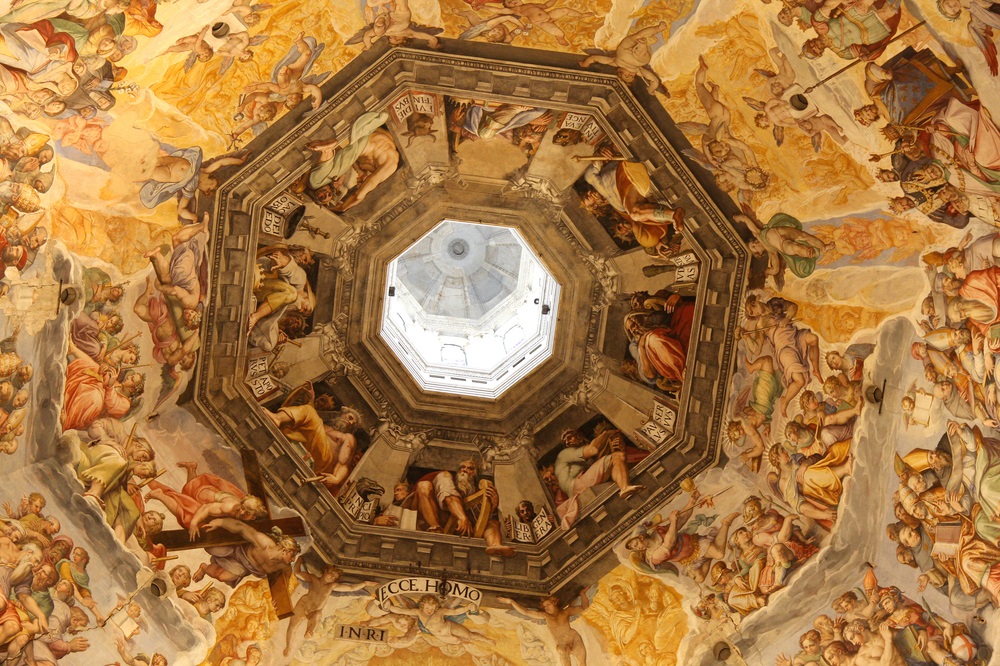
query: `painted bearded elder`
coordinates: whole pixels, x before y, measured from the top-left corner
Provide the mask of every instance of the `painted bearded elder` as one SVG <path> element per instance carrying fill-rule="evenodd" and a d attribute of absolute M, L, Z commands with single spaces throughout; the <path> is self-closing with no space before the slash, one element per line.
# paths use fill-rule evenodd
<path fill-rule="evenodd" d="M 645 166 L 640 163 L 623 161 L 615 157 L 609 148 L 603 148 L 595 156 L 583 174 L 583 178 L 594 190 L 581 200 L 585 208 L 594 209 L 600 206 L 603 201 L 628 220 L 631 232 L 638 244 L 645 248 L 655 248 L 672 228 L 679 231 L 683 228 L 684 212 L 682 208 L 671 208 L 648 198 L 652 193 L 652 184 Z"/>
<path fill-rule="evenodd" d="M 356 464 L 358 444 L 356 433 L 361 425 L 361 416 L 356 410 L 345 406 L 327 423 L 312 404 L 294 404 L 294 392 L 277 412 L 264 412 L 286 437 L 303 445 L 312 463 L 314 472 L 335 496 Z"/>
<path fill-rule="evenodd" d="M 404 508 L 417 510 L 420 518 L 417 526 L 429 532 L 451 533 L 485 539 L 488 554 L 508 557 L 515 554 L 514 548 L 501 544 L 501 528 L 496 512 L 499 505 L 499 494 L 491 481 L 479 478 L 479 466 L 473 459 L 461 461 L 457 472 L 442 470 L 428 473 L 417 481 L 411 494 L 403 503 Z"/>
<path fill-rule="evenodd" d="M 300 549 L 295 539 L 274 528 L 267 534 L 258 531 L 243 522 L 231 518 L 225 517 L 215 519 L 205 524 L 204 528 L 207 532 L 218 529 L 224 530 L 241 538 L 246 542 L 238 545 L 206 548 L 206 552 L 211 556 L 210 563 L 200 565 L 193 577 L 194 582 L 200 582 L 206 575 L 234 588 L 245 578 L 249 576 L 265 578 L 274 573 L 289 570 Z"/>
<path fill-rule="evenodd" d="M 556 487 L 566 499 L 557 501 L 557 513 L 562 520 L 562 526 L 568 529 L 578 518 L 582 507 L 579 498 L 586 490 L 612 480 L 619 489 L 618 496 L 624 500 L 643 490 L 645 486 L 629 483 L 627 464 L 641 461 L 649 453 L 627 445 L 625 438 L 620 431 L 606 426 L 590 440 L 579 430 L 572 429 L 563 432 L 561 437 L 564 447 L 557 456 L 553 466 L 541 470 L 542 478 L 550 488 Z"/>

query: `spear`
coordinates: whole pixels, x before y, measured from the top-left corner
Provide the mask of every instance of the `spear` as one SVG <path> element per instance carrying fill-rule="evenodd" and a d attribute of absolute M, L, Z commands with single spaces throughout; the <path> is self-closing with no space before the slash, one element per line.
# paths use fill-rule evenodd
<path fill-rule="evenodd" d="M 164 474 L 168 470 L 164 469 L 160 469 L 154 477 L 146 478 L 141 481 L 137 484 L 137 488 L 143 488 L 151 482 L 157 479 Z"/>
<path fill-rule="evenodd" d="M 105 358 L 113 351 L 127 344 L 136 338 L 140 337 L 140 333 L 134 333 L 136 334 L 127 337 L 121 340 L 116 344 L 106 350 L 104 354 Z"/>
<path fill-rule="evenodd" d="M 698 508 L 731 490 L 734 487 L 731 485 L 713 494 L 707 495 L 701 498 L 694 504 L 692 508 Z"/>
<path fill-rule="evenodd" d="M 822 86 L 829 81 L 835 78 L 862 62 L 869 62 L 861 58 L 856 59 L 829 75 L 818 81 L 804 90 L 806 94 L 810 93 L 818 87 Z M 927 21 L 921 21 L 908 29 L 889 40 L 885 45 L 886 47 L 893 42 L 897 41 L 924 25 Z"/>

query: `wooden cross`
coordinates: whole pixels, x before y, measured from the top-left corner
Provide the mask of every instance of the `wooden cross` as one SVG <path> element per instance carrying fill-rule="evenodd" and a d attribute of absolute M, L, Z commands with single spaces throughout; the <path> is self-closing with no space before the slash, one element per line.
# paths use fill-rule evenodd
<path fill-rule="evenodd" d="M 203 534 L 192 541 L 187 530 L 164 530 L 154 539 L 169 551 L 176 551 L 241 545 L 248 543 L 240 537 L 223 530 L 214 530 Z M 268 580 L 271 595 L 279 620 L 288 617 L 293 613 L 289 588 L 292 576 L 291 567 L 269 575 Z M 261 477 L 259 463 L 255 452 L 241 448 L 241 454 L 247 488 L 247 492 L 261 499 L 269 516 L 265 490 Z M 305 536 L 306 530 L 300 517 L 276 519 L 271 518 L 245 523 L 258 532 L 269 533 L 272 527 L 278 527 L 284 535 L 296 537 Z"/>

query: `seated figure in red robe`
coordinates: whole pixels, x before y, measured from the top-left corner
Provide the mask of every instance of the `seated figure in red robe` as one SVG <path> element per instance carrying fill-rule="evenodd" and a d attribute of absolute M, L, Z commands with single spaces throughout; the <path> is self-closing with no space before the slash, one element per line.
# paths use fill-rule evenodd
<path fill-rule="evenodd" d="M 664 390 L 672 389 L 683 380 L 695 306 L 694 302 L 668 292 L 658 292 L 652 296 L 640 291 L 633 296 L 633 309 L 625 316 L 624 325 L 630 341 L 629 352 L 636 362 L 636 371 L 640 380 Z"/>

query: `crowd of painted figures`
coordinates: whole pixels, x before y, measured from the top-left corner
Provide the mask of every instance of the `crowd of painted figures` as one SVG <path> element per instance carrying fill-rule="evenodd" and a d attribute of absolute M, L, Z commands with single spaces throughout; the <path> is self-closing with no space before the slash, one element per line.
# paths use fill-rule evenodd
<path fill-rule="evenodd" d="M 100 583 L 91 580 L 88 570 L 90 555 L 84 547 L 74 545 L 73 539 L 60 533 L 63 525 L 55 515 L 43 513 L 48 502 L 42 493 L 32 492 L 13 504 L 9 500 L 2 503 L 6 518 L 1 519 L 0 558 L 0 642 L 10 663 L 55 666 L 56 662 L 67 655 L 86 651 L 92 646 L 84 633 L 94 627 L 103 629 L 118 646 L 121 658 L 128 664 L 140 663 L 150 666 L 167 666 L 167 659 L 161 654 L 132 653 L 129 643 L 146 627 L 141 607 L 130 598 L 119 596 L 116 605 L 102 609 L 92 592 Z"/>
<path fill-rule="evenodd" d="M 880 585 L 874 570 L 869 569 L 858 588 L 845 591 L 832 602 L 833 615 L 821 614 L 813 620 L 812 627 L 799 636 L 799 651 L 793 655 L 779 654 L 775 666 L 801 666 L 823 660 L 832 666 L 920 663 L 931 663 L 940 666 L 981 666 L 987 663 L 990 652 L 980 633 L 981 623 L 974 627 L 958 622 L 950 622 L 921 602 L 912 599 L 896 587 Z"/>
<path fill-rule="evenodd" d="M 0 21 L 0 299 L 9 318 L 0 343 L 0 450 L 15 461 L 37 449 L 29 439 L 35 386 L 24 313 L 35 305 L 30 278 L 52 256 L 49 231 L 85 258 L 73 261 L 81 276 L 68 337 L 60 414 L 81 496 L 139 561 L 169 577 L 176 595 L 207 620 L 251 594 L 253 580 L 291 571 L 300 544 L 287 535 L 259 531 L 249 524 L 268 517 L 265 504 L 234 481 L 197 468 L 198 451 L 182 453 L 180 490 L 158 480 L 166 468 L 142 420 L 173 405 L 196 362 L 207 292 L 208 220 L 199 213 L 199 198 L 215 193 L 224 168 L 245 163 L 246 151 L 206 156 L 208 145 L 238 147 L 302 104 L 319 110 L 335 46 L 349 56 L 380 42 L 440 48 L 444 32 L 461 39 L 582 51 L 581 68 L 609 67 L 626 85 L 637 81 L 661 101 L 672 99 L 653 59 L 679 15 L 651 2 L 610 49 L 588 49 L 603 18 L 565 1 L 469 0 L 440 27 L 420 24 L 428 14 L 405 0 L 366 0 L 352 37 L 301 20 L 283 32 L 270 17 L 296 8 L 239 1 L 189 4 L 196 25 L 161 24 L 170 9 L 154 0 L 13 0 Z M 738 375 L 727 433 L 746 485 L 740 509 L 718 520 L 697 510 L 712 505 L 714 495 L 691 484 L 685 506 L 636 530 L 623 544 L 632 567 L 648 572 L 683 572 L 708 588 L 694 609 L 704 619 L 740 618 L 763 606 L 830 537 L 852 463 L 852 439 L 863 401 L 861 380 L 870 336 L 828 345 L 784 292 L 786 272 L 807 280 L 834 248 L 790 214 L 756 219 L 761 198 L 783 186 L 750 133 L 765 129 L 782 151 L 804 135 L 818 155 L 832 149 L 871 152 L 876 140 L 889 147 L 870 156 L 879 185 L 899 183 L 889 211 L 956 228 L 982 223 L 1000 227 L 1000 131 L 971 81 L 970 70 L 997 72 L 998 8 L 986 0 L 940 0 L 928 10 L 947 21 L 965 21 L 980 60 L 963 64 L 949 55 L 899 1 L 763 0 L 784 40 L 759 52 L 763 88 L 743 98 L 754 114 L 752 126 L 729 104 L 721 64 L 692 58 L 694 106 L 677 126 L 697 145 L 687 152 L 735 199 L 776 292 L 756 292 L 745 301 L 740 333 Z M 937 448 L 903 448 L 896 459 L 895 519 L 887 528 L 901 564 L 917 570 L 917 589 L 936 588 L 967 618 L 1000 595 L 1000 467 L 995 367 L 1000 345 L 1000 242 L 992 233 L 922 256 L 931 284 L 912 351 L 924 372 L 901 402 L 907 425 L 931 428 L 935 408 L 948 414 Z M 146 619 L 128 597 L 102 610 L 87 576 L 88 552 L 64 534 L 41 494 L 33 493 L 5 507 L 0 556 L 0 647 L 27 663 L 47 664 L 91 646 L 81 632 L 95 624 L 111 634 L 125 664 L 167 664 L 164 655 L 138 653 L 134 642 Z M 582 202 L 624 252 L 636 248 L 662 260 L 677 254 L 685 216 L 636 184 L 639 164 L 621 159 L 607 140 L 587 137 L 550 109 L 471 99 L 439 99 L 450 155 L 491 140 L 512 145 L 529 160 L 549 141 L 564 148 L 588 140 L 594 152 L 575 185 Z M 974 664 L 974 631 L 932 613 L 895 588 L 882 589 L 869 574 L 862 591 L 848 593 L 804 636 L 793 664 L 901 663 L 902 659 L 948 664 Z M 353 119 L 349 138 L 307 144 L 313 167 L 295 189 L 334 213 L 349 213 L 395 173 L 403 161 L 386 112 L 372 111 Z M 634 292 L 624 322 L 629 345 L 621 373 L 666 394 L 677 394 L 684 380 L 694 303 L 651 282 L 649 292 Z M 539 470 L 564 528 L 575 522 L 585 490 L 612 481 L 623 499 L 640 491 L 628 472 L 645 455 L 612 426 L 598 431 L 567 430 L 555 458 Z M 317 304 L 307 273 L 316 260 L 306 248 L 269 245 L 258 249 L 252 313 L 247 323 L 251 348 L 270 354 L 303 333 Z M 361 414 L 349 407 L 306 402 L 273 412 L 276 428 L 306 447 L 319 482 L 337 494 L 360 459 Z M 478 463 L 468 460 L 400 486 L 395 502 L 416 508 L 418 530 L 441 531 L 458 502 L 482 481 Z M 863 105 L 838 115 L 817 91 L 805 112 L 795 106 L 796 58 L 863 61 Z M 484 642 L 424 599 L 413 608 L 372 613 L 398 629 L 398 646 L 413 645 L 417 625 L 448 638 Z M 303 622 L 311 635 L 329 593 L 359 591 L 330 566 L 312 572 L 299 561 L 293 572 L 313 587 L 296 605 L 287 644 Z M 197 565 L 175 564 L 156 538 L 174 520 L 193 540 L 216 528 L 238 535 L 241 545 L 214 548 Z M 122 273 L 123 255 L 112 253 L 114 214 L 145 227 L 157 215 L 156 234 L 127 233 L 142 270 Z M 257 664 L 263 656 L 254 631 L 243 627 L 222 645 L 223 657 Z M 194 106 L 222 80 L 240 88 L 219 119 Z M 140 86 L 176 60 L 177 98 Z M 414 114 L 403 136 L 433 138 L 433 114 Z M 482 534 L 492 555 L 511 555 L 495 519 Z M 923 30 L 912 47 L 891 43 L 910 30 Z M 565 612 L 551 599 L 542 606 L 553 617 Z M 456 515 L 460 535 L 470 526 Z"/>
<path fill-rule="evenodd" d="M 818 336 L 796 320 L 797 305 L 781 297 L 764 298 L 753 293 L 746 301 L 739 350 L 745 371 L 736 385 L 737 395 L 727 430 L 731 449 L 763 494 L 746 496 L 741 510 L 724 517 L 718 526 L 711 526 L 717 517 L 694 513 L 698 507 L 713 505 L 712 496 L 703 497 L 693 485 L 688 503 L 663 522 L 648 525 L 626 542 L 626 548 L 654 571 L 666 565 L 676 571 L 678 567 L 711 589 L 696 606 L 696 613 L 705 619 L 740 618 L 765 605 L 770 595 L 787 584 L 790 572 L 804 564 L 829 540 L 843 492 L 843 479 L 853 471 L 852 436 L 863 404 L 862 385 L 864 359 L 874 351 L 872 345 L 856 343 L 841 351 L 829 350 L 821 367 Z M 742 524 L 734 530 L 732 525 L 742 514 Z"/>
<path fill-rule="evenodd" d="M 48 136 L 23 127 L 15 128 L 16 118 L 0 115 L 0 251 L 0 296 L 19 297 L 19 289 L 6 277 L 7 270 L 26 271 L 31 267 L 48 239 L 48 230 L 39 224 L 38 214 L 42 208 L 41 195 L 48 191 L 53 181 L 52 162 L 54 155 Z M 0 344 L 0 426 L 0 452 L 10 455 L 18 449 L 29 415 L 29 385 L 34 373 L 33 364 L 23 361 L 17 350 L 20 326 L 16 323 Z"/>
<path fill-rule="evenodd" d="M 956 612 L 973 613 L 988 604 L 996 606 L 1000 592 L 1000 551 L 997 527 L 998 500 L 994 480 L 1000 468 L 995 374 L 996 354 L 993 327 L 997 322 L 996 233 L 975 238 L 968 233 L 958 245 L 922 256 L 931 290 L 921 304 L 920 338 L 911 345 L 912 358 L 920 363 L 920 377 L 911 382 L 901 402 L 906 427 L 935 427 L 932 411 L 937 408 L 946 426 L 935 447 L 901 447 L 895 461 L 900 484 L 893 495 L 895 521 L 887 526 L 888 537 L 897 544 L 898 562 L 918 570 L 917 589 L 936 588 L 945 593 Z"/>

